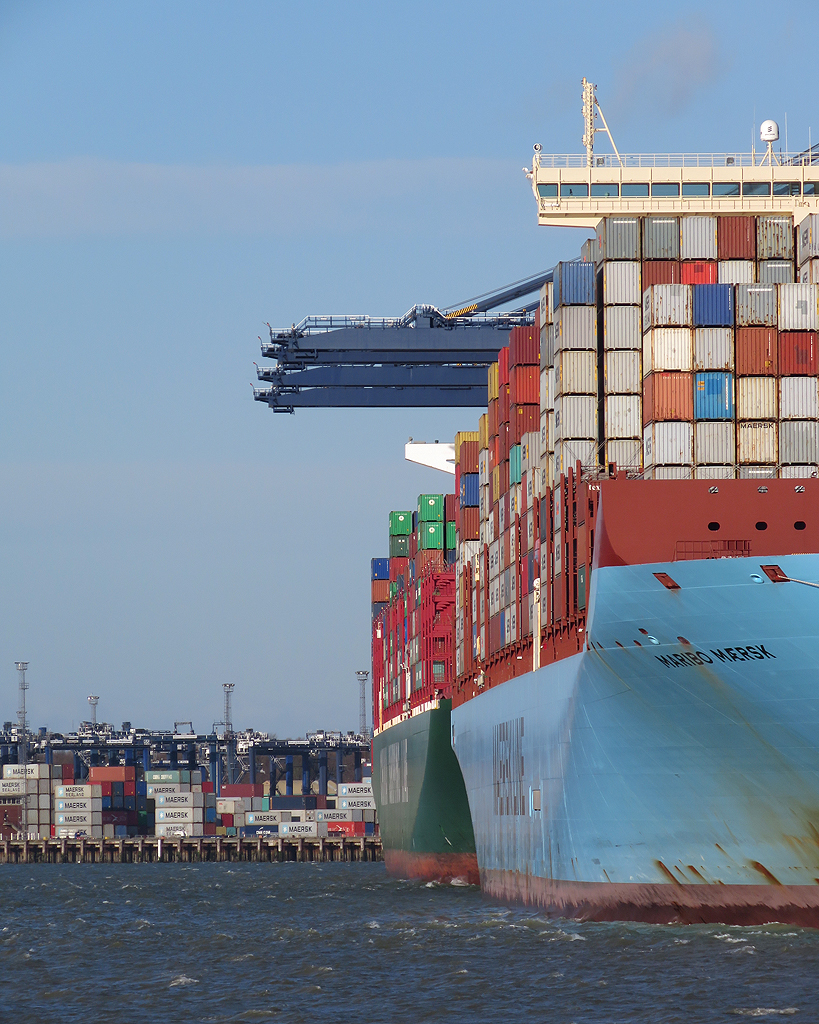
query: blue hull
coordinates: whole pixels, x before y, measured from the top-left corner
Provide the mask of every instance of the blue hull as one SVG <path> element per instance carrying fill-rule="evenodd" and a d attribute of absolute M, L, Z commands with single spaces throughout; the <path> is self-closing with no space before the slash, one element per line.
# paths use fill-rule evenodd
<path fill-rule="evenodd" d="M 819 922 L 819 590 L 794 583 L 773 583 L 761 572 L 759 557 L 596 568 L 592 575 L 586 651 L 494 687 L 452 711 L 453 745 L 467 786 L 483 889 L 495 896 L 538 903 L 558 913 L 603 919 Z M 772 557 L 789 577 L 819 580 L 819 554 Z M 669 591 L 653 574 L 668 573 L 681 589 Z"/>

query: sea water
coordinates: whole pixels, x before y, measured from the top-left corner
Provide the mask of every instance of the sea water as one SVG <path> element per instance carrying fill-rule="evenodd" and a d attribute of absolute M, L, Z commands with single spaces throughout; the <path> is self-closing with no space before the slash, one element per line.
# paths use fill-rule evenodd
<path fill-rule="evenodd" d="M 33 865 L 0 867 L 0 977 L 3 981 L 0 1020 L 79 1022 L 361 1022 L 522 1022 L 731 1021 L 739 1018 L 792 1019 L 800 1024 L 819 1021 L 819 932 L 778 925 L 751 927 L 598 924 L 549 919 L 535 909 L 491 903 L 475 888 L 390 879 L 380 864 L 223 864 L 191 865 Z"/>

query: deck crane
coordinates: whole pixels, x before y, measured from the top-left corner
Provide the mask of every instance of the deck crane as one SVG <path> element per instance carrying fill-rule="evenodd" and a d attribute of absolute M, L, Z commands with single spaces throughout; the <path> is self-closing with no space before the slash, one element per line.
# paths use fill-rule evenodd
<path fill-rule="evenodd" d="M 552 269 L 443 310 L 431 305 L 415 305 L 401 317 L 337 316 L 309 316 L 285 330 L 269 329 L 269 341 L 261 342 L 262 357 L 276 361 L 274 365 L 257 365 L 257 377 L 267 385 L 254 388 L 254 400 L 267 403 L 274 412 L 293 413 L 296 408 L 383 407 L 478 407 L 486 404 L 486 369 L 495 359 L 511 327 L 532 324 L 537 297 L 510 311 L 492 312 L 538 292 L 544 283 L 552 279 Z"/>

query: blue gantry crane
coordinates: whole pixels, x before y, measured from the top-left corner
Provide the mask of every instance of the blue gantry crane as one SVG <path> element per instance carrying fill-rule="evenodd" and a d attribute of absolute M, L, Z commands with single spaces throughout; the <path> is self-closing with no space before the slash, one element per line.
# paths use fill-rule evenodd
<path fill-rule="evenodd" d="M 549 270 L 443 310 L 431 305 L 415 305 L 401 317 L 383 318 L 364 316 L 309 316 L 285 330 L 269 329 L 269 341 L 262 341 L 262 356 L 275 362 L 257 366 L 257 376 L 266 386 L 254 387 L 254 400 L 266 403 L 274 412 L 293 413 L 296 408 L 482 406 L 486 405 L 486 368 L 494 361 L 511 327 L 532 324 L 537 298 L 510 311 L 492 312 L 537 292 L 553 275 Z"/>

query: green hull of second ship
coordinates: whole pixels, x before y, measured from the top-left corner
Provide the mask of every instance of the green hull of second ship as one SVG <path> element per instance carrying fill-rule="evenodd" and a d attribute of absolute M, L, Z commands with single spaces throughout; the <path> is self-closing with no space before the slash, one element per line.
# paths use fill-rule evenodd
<path fill-rule="evenodd" d="M 388 872 L 397 877 L 444 881 L 460 880 L 479 885 L 474 835 L 466 791 L 460 768 L 451 746 L 450 700 L 440 700 L 439 706 L 401 721 L 379 733 L 373 742 L 373 787 L 377 806 L 384 859 Z"/>

